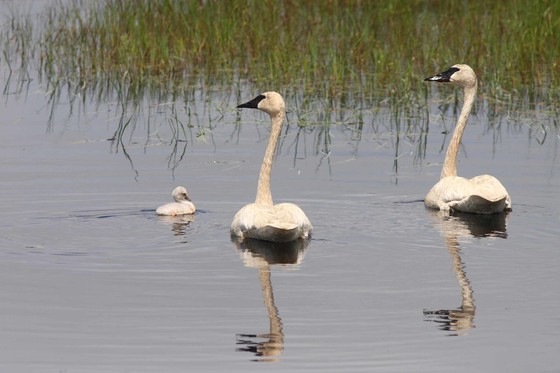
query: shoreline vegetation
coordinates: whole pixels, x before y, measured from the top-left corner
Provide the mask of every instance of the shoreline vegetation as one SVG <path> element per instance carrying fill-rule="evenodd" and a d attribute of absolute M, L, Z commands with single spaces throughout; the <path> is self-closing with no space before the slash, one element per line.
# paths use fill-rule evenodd
<path fill-rule="evenodd" d="M 321 0 L 307 1 L 249 0 L 245 1 L 223 0 L 54 0 L 49 4 L 24 10 L 25 1 L 11 3 L 0 17 L 0 64 L 4 82 L 3 95 L 27 95 L 33 82 L 45 93 L 50 111 L 46 129 L 50 131 L 56 123 L 60 103 L 69 110 L 68 117 L 91 110 L 85 108 L 110 103 L 117 121 L 110 148 L 124 155 L 138 174 L 127 149 L 140 122 L 145 127 L 144 145 L 163 143 L 171 147 L 167 165 L 173 172 L 185 156 L 188 142 L 213 141 L 211 134 L 216 121 L 206 114 L 196 112 L 197 107 L 213 107 L 220 115 L 233 109 L 243 98 L 269 90 L 282 91 L 288 106 L 287 124 L 295 122 L 297 132 L 290 146 L 299 148 L 301 137 L 313 136 L 313 152 L 330 168 L 331 131 L 335 129 L 348 137 L 356 151 L 367 129 L 394 147 L 393 173 L 397 175 L 404 142 L 411 145 L 415 164 L 424 160 L 431 119 L 427 110 L 430 102 L 437 102 L 444 115 L 457 115 L 462 98 L 458 90 L 435 87 L 424 82 L 424 78 L 458 63 L 468 63 L 479 76 L 479 92 L 474 110 L 485 107 L 488 131 L 499 131 L 503 119 L 529 127 L 529 140 L 543 144 L 546 139 L 556 139 L 560 120 L 560 2 L 553 0 L 444 1 L 440 0 Z M 235 130 L 231 137 L 239 136 L 240 118 L 237 114 Z M 441 112 L 435 120 L 446 124 Z"/>
<path fill-rule="evenodd" d="M 71 0 L 54 2 L 40 13 L 38 19 L 14 9 L 4 16 L 2 31 L 2 57 L 12 73 L 19 72 L 19 79 L 25 80 L 35 70 L 48 90 L 68 89 L 68 93 L 101 97 L 110 92 L 127 92 L 127 98 L 141 98 L 147 93 L 157 92 L 166 96 L 184 95 L 193 86 L 214 87 L 249 84 L 260 90 L 274 88 L 279 91 L 311 97 L 329 103 L 334 109 L 360 99 L 373 104 L 389 99 L 392 105 L 425 105 L 428 87 L 422 79 L 455 63 L 467 63 L 474 67 L 481 81 L 480 97 L 499 104 L 555 105 L 560 95 L 560 3 L 554 0 L 444 1 L 394 0 L 386 1 L 330 0 L 309 2 L 265 0 L 232 1 L 140 0 L 108 0 L 96 2 Z"/>

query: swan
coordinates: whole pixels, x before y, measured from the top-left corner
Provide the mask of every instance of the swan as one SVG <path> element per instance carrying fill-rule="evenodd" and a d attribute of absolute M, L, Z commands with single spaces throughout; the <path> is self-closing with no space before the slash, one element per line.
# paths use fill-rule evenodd
<path fill-rule="evenodd" d="M 425 81 L 430 81 L 453 84 L 463 88 L 464 92 L 464 103 L 453 134 L 448 147 L 439 181 L 427 194 L 424 201 L 427 207 L 446 211 L 453 210 L 463 212 L 479 214 L 493 214 L 511 210 L 511 199 L 505 188 L 498 179 L 490 175 L 481 175 L 468 179 L 457 176 L 456 160 L 461 140 L 477 91 L 477 76 L 471 67 L 465 64 L 456 64 L 447 70 L 436 75 L 425 79 Z"/>
<path fill-rule="evenodd" d="M 234 217 L 231 227 L 231 235 L 239 239 L 250 238 L 276 242 L 290 242 L 302 238 L 308 238 L 312 230 L 312 225 L 304 212 L 297 205 L 290 203 L 273 204 L 270 186 L 270 180 L 272 164 L 285 115 L 285 104 L 281 95 L 276 92 L 266 92 L 243 104 L 238 105 L 237 108 L 249 108 L 258 109 L 268 114 L 272 123 L 270 134 L 259 176 L 255 202 L 246 205 L 239 210 Z"/>
<path fill-rule="evenodd" d="M 195 213 L 196 208 L 195 207 L 188 195 L 185 187 L 179 186 L 172 191 L 172 196 L 175 202 L 166 204 L 161 206 L 157 208 L 156 213 L 159 215 L 173 216 L 191 214 Z"/>

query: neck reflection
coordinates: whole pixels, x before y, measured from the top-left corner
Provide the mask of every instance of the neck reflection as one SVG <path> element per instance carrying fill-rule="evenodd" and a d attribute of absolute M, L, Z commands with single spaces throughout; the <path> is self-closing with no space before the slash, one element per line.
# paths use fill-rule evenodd
<path fill-rule="evenodd" d="M 461 251 L 458 239 L 462 237 L 501 238 L 507 238 L 506 227 L 506 213 L 487 215 L 480 215 L 464 213 L 454 213 L 448 214 L 444 212 L 430 210 L 434 223 L 439 229 L 452 259 L 452 267 L 458 281 L 461 291 L 461 305 L 456 309 L 424 310 L 425 320 L 437 323 L 439 328 L 452 336 L 466 335 L 470 329 L 475 327 L 474 321 L 476 308 L 472 287 L 465 270 L 465 265 L 461 257 Z"/>
<path fill-rule="evenodd" d="M 302 261 L 308 241 L 301 239 L 287 243 L 277 243 L 251 239 L 240 241 L 233 239 L 245 265 L 249 267 L 257 268 L 262 292 L 263 300 L 267 310 L 269 322 L 269 333 L 251 334 L 236 334 L 237 351 L 251 352 L 256 358 L 252 361 L 265 362 L 278 362 L 284 349 L 284 339 L 283 324 L 279 314 L 278 308 L 275 303 L 271 278 L 271 266 L 279 266 L 290 268 L 297 267 Z"/>

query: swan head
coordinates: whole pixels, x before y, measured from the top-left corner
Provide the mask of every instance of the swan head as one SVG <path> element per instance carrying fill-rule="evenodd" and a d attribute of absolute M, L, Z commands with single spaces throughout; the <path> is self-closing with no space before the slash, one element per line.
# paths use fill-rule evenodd
<path fill-rule="evenodd" d="M 436 75 L 423 80 L 428 81 L 433 81 L 443 83 L 451 83 L 460 86 L 464 88 L 476 86 L 477 82 L 477 78 L 476 74 L 472 68 L 468 65 L 464 64 L 454 64 L 451 68 Z"/>
<path fill-rule="evenodd" d="M 177 202 L 187 201 L 191 201 L 190 197 L 188 195 L 186 188 L 182 187 L 183 186 L 178 186 L 172 191 L 172 195 L 173 199 Z"/>
<path fill-rule="evenodd" d="M 271 116 L 274 116 L 285 111 L 285 105 L 284 101 L 282 97 L 279 93 L 272 91 L 263 93 L 256 97 L 254 99 L 243 104 L 238 105 L 237 108 L 249 108 L 258 109 L 265 112 Z"/>

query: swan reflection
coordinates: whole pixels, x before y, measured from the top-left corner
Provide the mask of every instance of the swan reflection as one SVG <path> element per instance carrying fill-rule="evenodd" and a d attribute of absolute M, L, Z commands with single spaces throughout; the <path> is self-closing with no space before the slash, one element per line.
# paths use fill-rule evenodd
<path fill-rule="evenodd" d="M 158 220 L 163 222 L 171 226 L 171 230 L 175 236 L 184 236 L 186 233 L 186 229 L 189 224 L 194 220 L 194 214 L 184 215 L 171 216 L 159 215 L 157 216 Z"/>
<path fill-rule="evenodd" d="M 275 303 L 271 279 L 271 266 L 281 266 L 285 268 L 296 268 L 302 262 L 305 250 L 308 244 L 308 240 L 302 239 L 286 243 L 272 242 L 246 238 L 242 240 L 232 236 L 232 240 L 235 244 L 244 263 L 248 267 L 257 268 L 264 302 L 267 309 L 269 321 L 269 333 L 255 334 L 237 334 L 236 343 L 239 347 L 235 350 L 249 352 L 257 356 L 253 361 L 266 362 L 275 362 L 279 360 L 284 348 L 284 337 L 282 321 Z"/>
<path fill-rule="evenodd" d="M 461 289 L 462 301 L 460 306 L 454 309 L 424 310 L 425 320 L 437 323 L 440 329 L 451 333 L 448 335 L 466 335 L 471 328 L 475 327 L 474 322 L 476 307 L 471 284 L 467 276 L 464 263 L 461 258 L 460 238 L 469 237 L 484 237 L 507 238 L 506 228 L 507 214 L 503 213 L 491 215 L 476 215 L 465 213 L 457 213 L 449 214 L 437 211 L 429 211 L 433 219 L 434 225 L 438 227 L 448 250 L 452 258 L 452 266 Z"/>

